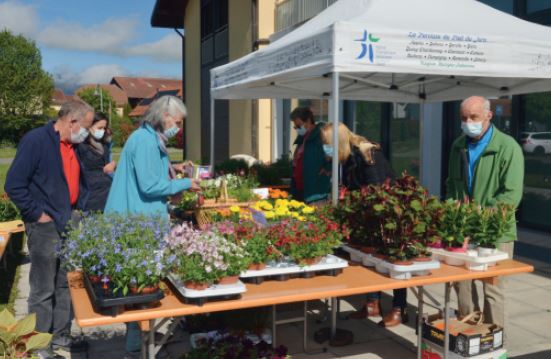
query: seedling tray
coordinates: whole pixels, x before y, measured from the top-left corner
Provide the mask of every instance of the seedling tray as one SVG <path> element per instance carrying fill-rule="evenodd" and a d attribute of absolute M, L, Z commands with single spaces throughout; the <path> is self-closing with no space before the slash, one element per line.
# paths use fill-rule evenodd
<path fill-rule="evenodd" d="M 102 283 L 95 284 L 90 281 L 87 275 L 83 275 L 84 281 L 84 285 L 96 312 L 109 313 L 113 316 L 115 316 L 124 311 L 124 308 L 129 306 L 136 307 L 147 306 L 164 298 L 164 293 L 160 289 L 153 293 L 149 294 L 129 294 L 125 296 L 121 293 L 117 294 L 112 293 L 113 286 L 111 284 L 107 290 L 102 288 Z"/>
<path fill-rule="evenodd" d="M 301 266 L 293 262 L 285 262 L 269 263 L 266 268 L 259 270 L 248 270 L 241 273 L 240 277 L 243 279 L 256 284 L 259 284 L 268 279 L 285 280 L 299 276 L 305 278 L 311 278 L 318 275 L 327 275 L 336 276 L 342 273 L 342 269 L 348 266 L 348 262 L 334 255 L 330 254 L 322 258 L 318 263 L 311 265 Z"/>
<path fill-rule="evenodd" d="M 410 265 L 397 265 L 363 252 L 345 245 L 341 248 L 349 253 L 352 261 L 360 262 L 367 267 L 375 267 L 376 271 L 382 274 L 388 274 L 391 278 L 403 280 L 409 279 L 413 276 L 420 276 L 429 275 L 431 270 L 440 268 L 440 264 L 438 260 L 434 260 L 423 262 L 414 262 Z"/>
<path fill-rule="evenodd" d="M 218 284 L 212 285 L 208 288 L 203 290 L 197 290 L 186 288 L 180 278 L 172 273 L 167 276 L 169 281 L 185 303 L 194 304 L 201 306 L 206 302 L 210 301 L 238 299 L 242 293 L 246 292 L 246 286 L 240 281 L 234 284 L 220 285 Z"/>
<path fill-rule="evenodd" d="M 456 263 L 451 265 L 465 266 L 467 269 L 475 271 L 486 271 L 489 267 L 493 265 L 498 261 L 506 260 L 509 257 L 507 253 L 501 251 L 497 251 L 493 254 L 488 256 L 479 256 L 473 249 L 467 253 L 461 253 L 453 252 L 440 248 L 430 248 L 434 258 L 443 261 L 445 261 L 450 264 L 450 260 Z M 472 253 L 472 256 L 468 253 Z"/>

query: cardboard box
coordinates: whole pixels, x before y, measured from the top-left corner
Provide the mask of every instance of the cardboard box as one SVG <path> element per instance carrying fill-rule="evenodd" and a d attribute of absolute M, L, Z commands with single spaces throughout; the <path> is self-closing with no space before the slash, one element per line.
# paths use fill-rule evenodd
<path fill-rule="evenodd" d="M 443 347 L 424 339 L 422 346 L 422 359 L 444 359 Z M 504 349 L 499 349 L 488 353 L 485 353 L 470 357 L 470 359 L 507 359 L 507 351 Z M 464 357 L 459 354 L 450 351 L 449 354 L 448 359 L 464 359 Z"/>
<path fill-rule="evenodd" d="M 494 351 L 503 347 L 503 328 L 495 325 L 484 324 L 478 325 L 471 325 L 459 321 L 455 318 L 450 319 L 449 351 L 459 354 L 464 357 L 472 357 L 477 355 Z M 423 323 L 423 338 L 442 347 L 444 346 L 444 333 L 443 319 L 438 316 L 432 316 Z"/>

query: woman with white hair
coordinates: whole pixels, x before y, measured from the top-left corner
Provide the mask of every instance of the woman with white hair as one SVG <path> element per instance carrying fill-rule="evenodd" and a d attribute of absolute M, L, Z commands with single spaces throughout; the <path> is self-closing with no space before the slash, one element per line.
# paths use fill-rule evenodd
<path fill-rule="evenodd" d="M 104 213 L 164 214 L 168 214 L 167 197 L 175 195 L 185 190 L 199 190 L 198 184 L 190 179 L 177 179 L 175 169 L 170 163 L 166 145 L 167 141 L 178 133 L 181 128 L 187 112 L 185 105 L 179 98 L 172 96 L 163 96 L 153 102 L 142 120 L 141 126 L 130 136 L 124 146 L 108 197 Z"/>
<path fill-rule="evenodd" d="M 175 168 L 171 165 L 166 147 L 167 141 L 178 133 L 182 126 L 187 112 L 185 105 L 179 98 L 172 96 L 163 96 L 153 102 L 142 120 L 141 126 L 131 134 L 124 146 L 108 197 L 104 212 L 109 213 L 157 215 L 168 215 L 167 197 L 175 195 L 185 190 L 199 191 L 200 187 L 194 180 L 186 179 L 177 179 Z M 126 349 L 127 353 L 126 358 L 138 358 L 141 345 L 140 331 L 136 323 L 129 323 L 127 327 Z"/>

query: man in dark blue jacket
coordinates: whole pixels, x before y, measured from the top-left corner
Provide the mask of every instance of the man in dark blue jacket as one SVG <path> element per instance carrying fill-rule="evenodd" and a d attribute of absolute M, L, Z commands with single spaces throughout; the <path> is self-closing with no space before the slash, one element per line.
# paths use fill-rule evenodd
<path fill-rule="evenodd" d="M 30 278 L 29 313 L 36 313 L 37 320 L 36 329 L 41 332 L 53 333 L 52 349 L 79 350 L 85 349 L 85 343 L 73 341 L 70 336 L 71 316 L 71 304 L 66 275 L 58 257 L 57 251 L 62 240 L 61 235 L 65 230 L 73 210 L 83 208 L 88 193 L 85 179 L 81 175 L 80 162 L 72 146 L 85 140 L 93 119 L 93 109 L 83 101 L 69 101 L 61 107 L 57 121 L 52 121 L 27 133 L 20 141 L 15 158 L 7 174 L 5 191 L 20 210 L 25 224 L 31 263 Z M 38 352 L 39 358 L 59 358 L 51 349 Z"/>

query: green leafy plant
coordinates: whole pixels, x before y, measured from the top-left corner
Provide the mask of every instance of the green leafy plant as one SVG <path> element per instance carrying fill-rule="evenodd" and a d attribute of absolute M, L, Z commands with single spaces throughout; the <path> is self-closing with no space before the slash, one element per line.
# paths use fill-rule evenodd
<path fill-rule="evenodd" d="M 281 346 L 274 349 L 264 341 L 255 344 L 250 340 L 239 336 L 219 334 L 217 338 L 210 338 L 199 343 L 198 347 L 193 349 L 184 355 L 183 359 L 239 359 L 243 358 L 256 359 L 291 359 L 287 354 L 287 347 Z"/>
<path fill-rule="evenodd" d="M 178 208 L 183 211 L 192 211 L 196 209 L 198 205 L 198 201 L 199 197 L 197 193 L 195 192 L 188 191 L 184 191 L 182 194 L 181 199 L 178 205 Z"/>
<path fill-rule="evenodd" d="M 471 236 L 473 232 L 473 215 L 476 215 L 475 205 L 469 201 L 464 201 L 449 199 L 442 203 L 442 213 L 438 225 L 438 232 L 444 246 L 454 248 L 466 247 L 466 244 L 471 240 Z"/>
<path fill-rule="evenodd" d="M 502 203 L 498 203 L 495 207 L 485 207 L 477 206 L 473 212 L 473 216 L 471 222 L 472 238 L 474 243 L 482 247 L 491 248 L 496 248 L 496 245 L 500 238 L 509 230 L 514 219 L 514 206 Z"/>
<path fill-rule="evenodd" d="M 0 314 L 0 358 L 36 358 L 32 353 L 37 350 L 47 347 L 51 341 L 52 335 L 48 333 L 40 333 L 35 331 L 36 321 L 36 314 L 33 313 L 18 321 L 14 317 L 6 308 Z"/>
<path fill-rule="evenodd" d="M 13 220 L 20 219 L 21 217 L 19 212 L 16 206 L 11 201 L 7 196 L 6 194 L 5 194 L 0 197 L 0 222 L 12 221 Z"/>

